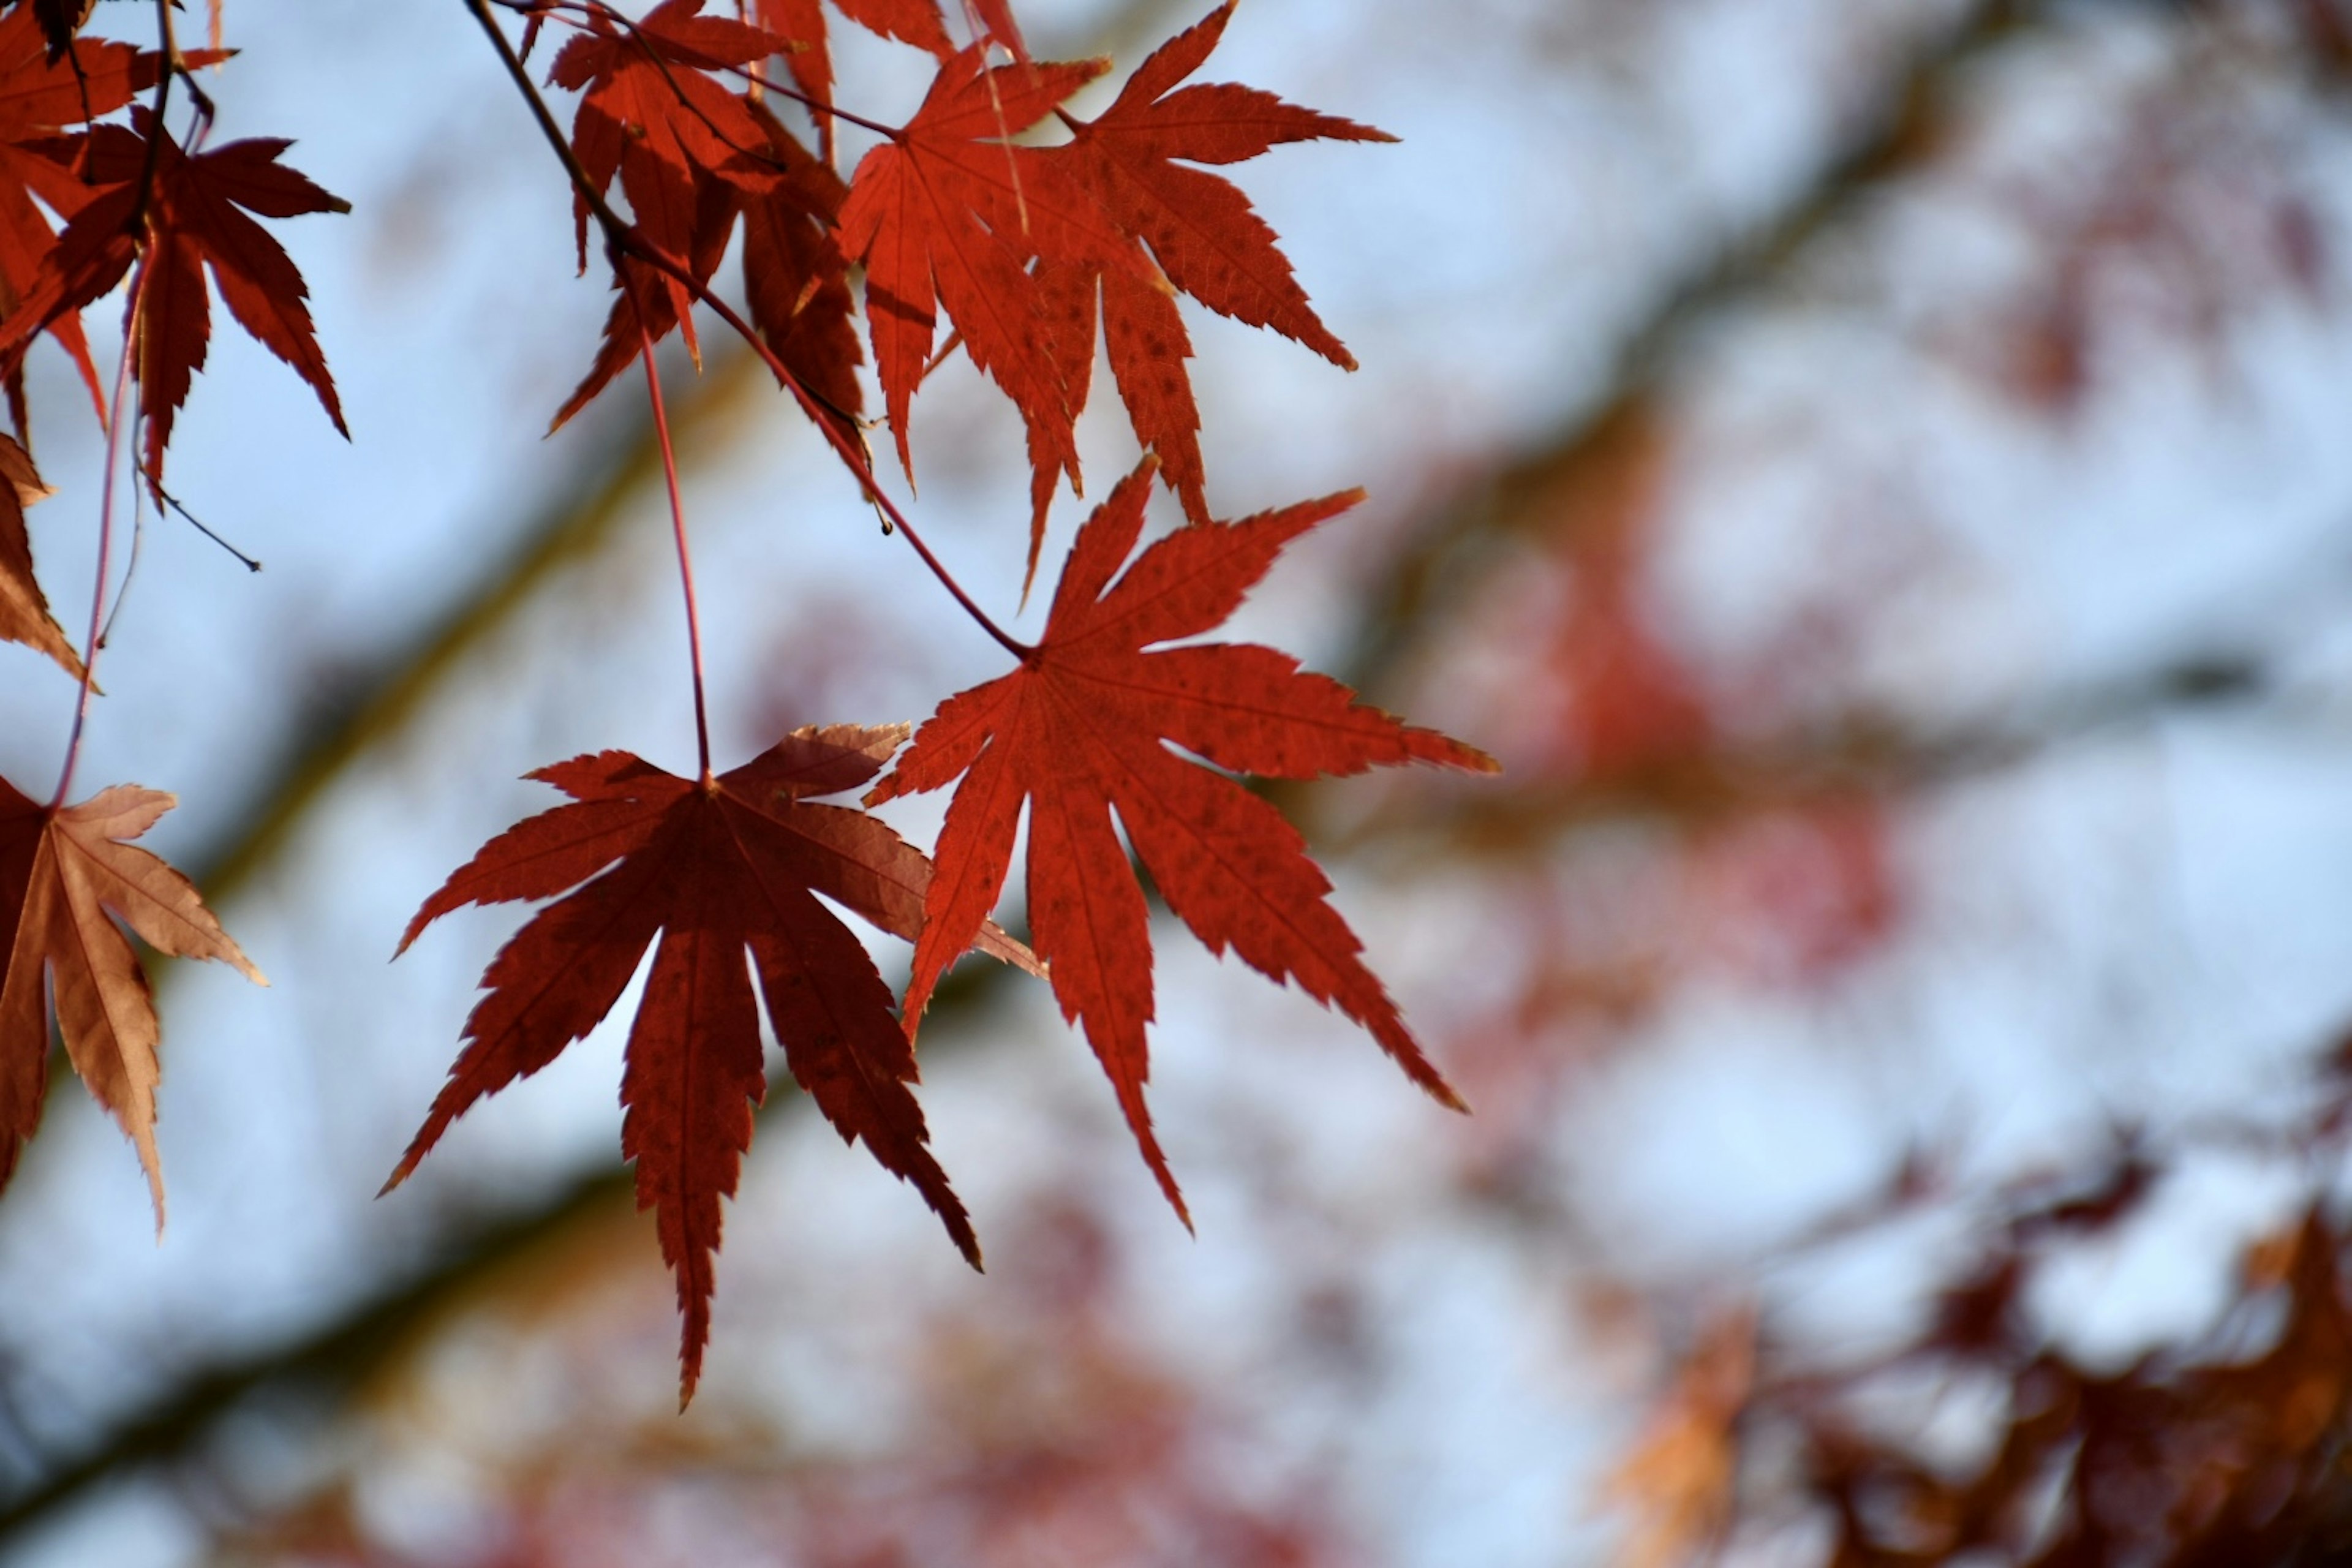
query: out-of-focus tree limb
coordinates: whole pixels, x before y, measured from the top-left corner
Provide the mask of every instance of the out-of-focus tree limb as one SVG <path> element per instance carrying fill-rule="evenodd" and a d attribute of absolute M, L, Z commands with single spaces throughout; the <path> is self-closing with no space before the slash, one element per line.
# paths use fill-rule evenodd
<path fill-rule="evenodd" d="M 2175 660 L 2143 675 L 2058 694 L 2001 721 L 1930 729 L 1882 713 L 1855 713 L 1789 733 L 1714 745 L 1580 779 L 1553 776 L 1514 787 L 1508 779 L 1449 791 L 1442 803 L 1418 794 L 1402 816 L 1375 815 L 1350 828 L 1348 840 L 1376 839 L 1411 853 L 1412 844 L 1438 844 L 1448 858 L 1524 857 L 1529 846 L 1598 821 L 1647 819 L 1699 826 L 1724 817 L 1830 798 L 1897 798 L 2009 768 L 2067 744 L 2180 714 L 2263 701 L 2275 690 L 2266 662 L 2237 649 L 2218 649 Z"/>
<path fill-rule="evenodd" d="M 461 668 L 562 571 L 595 557 L 611 543 L 635 497 L 662 476 L 660 454 L 649 418 L 640 414 L 609 445 L 618 454 L 541 507 L 538 518 L 519 531 L 509 552 L 415 636 L 345 685 L 343 699 L 313 713 L 244 816 L 212 850 L 194 858 L 191 874 L 215 905 L 226 900 L 275 858 L 323 795 L 364 752 L 405 731 Z M 754 357 L 730 345 L 709 354 L 707 372 L 675 395 L 672 420 L 688 459 L 707 454 L 709 430 L 765 384 Z"/>
<path fill-rule="evenodd" d="M 5 1543 L 109 1477 L 147 1461 L 178 1458 L 196 1445 L 216 1419 L 251 1400 L 278 1392 L 332 1396 L 353 1384 L 392 1352 L 417 1321 L 454 1300 L 486 1272 L 521 1249 L 589 1216 L 604 1215 L 626 1202 L 633 1184 L 626 1169 L 611 1167 L 572 1183 L 548 1204 L 478 1228 L 438 1256 L 413 1279 L 396 1283 L 304 1339 L 273 1347 L 259 1354 L 204 1368 L 106 1436 L 105 1439 L 0 1505 L 0 1543 Z"/>
<path fill-rule="evenodd" d="M 1516 844 L 1577 821 L 1631 812 L 1670 811 L 1699 820 L 1714 810 L 1833 789 L 1925 787 L 2002 766 L 2063 742 L 2183 711 L 2262 700 L 2273 688 L 2262 666 L 2225 652 L 2177 662 L 2142 679 L 2090 689 L 2058 700 L 2015 724 L 1910 737 L 1866 721 L 1565 789 L 1464 803 L 1453 816 L 1438 816 L 1451 854 Z M 578 1224 L 601 1222 L 627 1202 L 633 1186 L 627 1171 L 606 1166 L 559 1188 L 540 1205 L 488 1224 L 451 1246 L 408 1280 L 393 1285 L 305 1339 L 198 1373 L 94 1446 L 0 1505 L 0 1543 L 110 1476 L 144 1462 L 172 1459 L 191 1450 L 218 1416 L 271 1393 L 331 1394 L 363 1380 L 400 1345 L 404 1328 L 462 1300 L 520 1249 L 549 1244 Z M 973 964 L 956 973 L 934 1003 L 934 1024 L 986 998 L 1000 966 Z M 779 1091 L 761 1119 L 768 1121 L 797 1097 Z M 935 1028 L 932 1037 L 946 1046 L 969 1031 Z"/>
<path fill-rule="evenodd" d="M 1953 26 L 1931 40 L 1886 89 L 1810 185 L 1777 213 L 1704 253 L 1692 269 L 1669 285 L 1622 336 L 1597 398 L 1535 449 L 1489 474 L 1421 521 L 1365 604 L 1356 648 L 1345 666 L 1351 685 L 1377 693 L 1416 639 L 1477 584 L 1519 532 L 1548 516 L 1547 500 L 1577 488 L 1588 470 L 1605 462 L 1622 430 L 1649 422 L 1680 346 L 1693 327 L 1724 308 L 1775 285 L 1814 241 L 1891 181 L 1915 169 L 1937 148 L 1966 68 L 2044 20 L 2048 0 L 1977 0 Z"/>

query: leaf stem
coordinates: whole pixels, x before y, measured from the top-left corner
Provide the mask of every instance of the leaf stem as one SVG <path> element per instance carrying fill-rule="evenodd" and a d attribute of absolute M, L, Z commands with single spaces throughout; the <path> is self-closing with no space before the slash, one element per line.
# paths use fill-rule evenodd
<path fill-rule="evenodd" d="M 247 553 L 228 540 L 198 519 L 175 497 L 161 486 L 154 474 L 142 469 L 142 476 L 147 481 L 147 487 L 163 506 L 176 513 L 201 534 L 234 558 L 250 573 L 258 574 L 265 568 L 262 561 Z"/>
<path fill-rule="evenodd" d="M 143 266 L 134 281 L 126 307 L 122 348 L 107 423 L 98 550 L 89 622 L 82 654 L 83 669 L 64 760 L 48 809 L 53 812 L 63 806 L 74 776 L 84 735 L 94 683 L 96 658 L 104 643 L 106 586 L 110 571 L 112 528 L 121 453 L 121 439 L 130 397 L 130 380 L 140 337 L 139 313 L 148 276 Z"/>
<path fill-rule="evenodd" d="M 129 225 L 134 226 L 143 223 L 159 165 L 162 142 L 166 135 L 164 121 L 175 72 L 173 66 L 178 56 L 172 14 L 173 0 L 157 0 L 159 43 L 161 54 L 154 101 L 152 106 L 154 126 L 149 136 L 138 194 Z M 126 328 L 126 363 L 130 351 L 131 329 Z M 110 458 L 107 482 L 111 483 L 113 468 Z"/>
<path fill-rule="evenodd" d="M 581 199 L 604 229 L 609 246 L 676 280 L 738 334 L 799 403 L 846 467 L 936 578 L 980 627 L 1014 657 L 1026 661 L 1036 650 L 1006 633 L 963 589 L 883 489 L 864 453 L 834 423 L 847 417 L 813 395 L 750 324 L 702 280 L 647 241 L 618 216 L 589 178 L 512 47 L 497 24 L 490 6 L 505 0 L 461 0 L 488 35 Z"/>
<path fill-rule="evenodd" d="M 677 462 L 667 415 L 653 340 L 646 326 L 646 318 L 639 286 L 616 249 L 610 258 L 623 281 L 637 324 L 650 405 L 668 496 L 683 595 L 690 653 L 698 760 L 702 782 L 708 786 L 713 779 L 708 721 L 705 667 L 697 595 Z"/>

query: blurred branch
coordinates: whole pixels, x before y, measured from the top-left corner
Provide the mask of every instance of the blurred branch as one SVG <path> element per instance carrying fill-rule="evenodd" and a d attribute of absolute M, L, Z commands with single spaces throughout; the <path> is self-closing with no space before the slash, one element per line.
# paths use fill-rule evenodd
<path fill-rule="evenodd" d="M 540 1203 L 467 1226 L 404 1279 L 383 1281 L 310 1334 L 247 1357 L 199 1369 L 85 1450 L 0 1501 L 0 1556 L 11 1541 L 108 1478 L 136 1465 L 185 1458 L 220 1416 L 279 1394 L 304 1395 L 291 1405 L 331 1409 L 331 1395 L 360 1384 L 400 1349 L 420 1323 L 466 1300 L 494 1271 L 512 1264 L 518 1252 L 549 1244 L 578 1225 L 597 1222 L 633 1200 L 635 1184 L 629 1166 L 603 1163 L 558 1182 Z M 952 1026 L 998 991 L 999 964 L 966 962 L 944 980 L 929 1005 L 927 1057 L 935 1060 L 940 1047 L 971 1040 L 976 1032 Z M 757 1121 L 766 1128 L 801 1099 L 789 1073 L 779 1073 Z"/>
<path fill-rule="evenodd" d="M 1779 213 L 1720 244 L 1662 294 L 1621 339 L 1600 397 L 1534 451 L 1501 468 L 1426 517 L 1367 598 L 1357 647 L 1346 666 L 1350 684 L 1376 693 L 1419 634 L 1483 578 L 1519 531 L 1547 515 L 1546 500 L 1570 489 L 1606 457 L 1622 431 L 1647 419 L 1686 336 L 1711 315 L 1778 282 L 1813 242 L 1891 181 L 1914 169 L 1940 145 L 1958 79 L 1970 65 L 2047 18 L 2049 0 L 1976 0 L 1958 22 L 1931 40 L 1893 79 L 1845 144 L 1822 167 L 1816 179 Z"/>
<path fill-rule="evenodd" d="M 258 1355 L 200 1370 L 171 1393 L 110 1433 L 86 1454 L 61 1466 L 0 1506 L 0 1543 L 4 1543 L 96 1483 L 133 1464 L 181 1456 L 196 1444 L 217 1418 L 247 1402 L 280 1389 L 331 1395 L 352 1385 L 397 1346 L 416 1321 L 459 1297 L 473 1280 L 518 1249 L 625 1200 L 633 1183 L 626 1168 L 609 1168 L 571 1184 L 552 1203 L 480 1227 L 437 1257 L 412 1279 L 372 1297 L 308 1338 L 272 1348 Z"/>
<path fill-rule="evenodd" d="M 2236 650 L 2215 650 L 2175 660 L 2147 674 L 2060 694 L 2009 722 L 1927 729 L 1879 714 L 1860 714 L 1742 744 L 1736 742 L 1580 779 L 1537 778 L 1517 786 L 1486 783 L 1441 805 L 1417 796 L 1404 816 L 1378 816 L 1350 829 L 1349 839 L 1441 840 L 1447 855 L 1524 854 L 1528 844 L 1601 819 L 1665 818 L 1689 824 L 1822 799 L 1895 795 L 1981 776 L 2100 732 L 2134 727 L 2183 712 L 2259 702 L 2275 693 L 2273 675 L 2263 660 Z"/>
<path fill-rule="evenodd" d="M 346 686 L 343 700 L 317 712 L 289 743 L 284 756 L 242 820 L 214 849 L 194 858 L 193 876 L 215 905 L 226 900 L 278 856 L 320 798 L 362 754 L 405 731 L 463 665 L 561 572 L 597 555 L 613 541 L 636 494 L 662 475 L 659 447 L 649 417 L 635 412 L 608 445 L 619 456 L 584 477 L 541 510 L 501 561 L 430 625 Z M 708 372 L 675 400 L 674 425 L 687 443 L 762 384 L 752 355 L 730 348 L 710 354 Z"/>

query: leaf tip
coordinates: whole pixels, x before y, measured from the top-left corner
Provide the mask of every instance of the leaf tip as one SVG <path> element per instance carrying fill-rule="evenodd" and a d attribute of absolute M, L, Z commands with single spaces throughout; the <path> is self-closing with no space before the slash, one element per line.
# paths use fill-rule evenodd
<path fill-rule="evenodd" d="M 417 1163 L 417 1152 L 413 1150 L 399 1162 L 373 1196 L 380 1201 L 404 1184 L 415 1169 Z"/>
<path fill-rule="evenodd" d="M 269 988 L 269 983 L 264 974 L 225 931 L 220 931 L 220 949 L 199 955 L 212 960 L 226 963 L 249 982 L 264 988 Z"/>
<path fill-rule="evenodd" d="M 159 1155 L 152 1123 L 133 1132 L 133 1139 L 147 1182 L 154 1220 L 156 1244 L 160 1246 L 163 1237 L 166 1214 L 166 1197 Z"/>

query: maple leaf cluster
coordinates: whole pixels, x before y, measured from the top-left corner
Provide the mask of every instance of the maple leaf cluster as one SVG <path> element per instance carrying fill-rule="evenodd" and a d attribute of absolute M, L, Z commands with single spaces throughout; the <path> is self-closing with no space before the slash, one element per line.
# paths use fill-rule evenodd
<path fill-rule="evenodd" d="M 975 950 L 1045 978 L 1103 1064 L 1148 1165 L 1180 1215 L 1185 1208 L 1145 1105 L 1153 992 L 1149 910 L 1139 869 L 1199 938 L 1352 1017 L 1432 1096 L 1460 1106 L 1369 967 L 1296 828 L 1235 776 L 1301 779 L 1416 761 L 1491 772 L 1484 753 L 1357 702 L 1349 689 L 1265 647 L 1191 643 L 1224 622 L 1291 542 L 1358 501 L 1355 491 L 1223 523 L 1211 516 L 1180 295 L 1353 368 L 1244 193 L 1211 170 L 1306 140 L 1388 141 L 1384 133 L 1236 85 L 1192 83 L 1234 15 L 1230 0 L 1153 53 L 1091 121 L 1067 107 L 1109 64 L 1035 59 L 1003 0 L 965 0 L 961 45 L 934 0 L 833 0 L 842 18 L 933 57 L 935 79 L 909 122 L 887 127 L 836 106 L 827 15 L 818 0 L 745 0 L 731 18 L 667 0 L 635 20 L 598 0 L 468 0 L 571 176 L 581 269 L 597 229 L 614 291 L 600 344 L 557 426 L 640 361 L 664 448 L 695 654 L 698 776 L 607 751 L 538 771 L 571 800 L 495 837 L 425 904 L 399 945 L 461 905 L 549 900 L 491 961 L 448 1080 L 385 1187 L 397 1185 L 474 1101 L 541 1068 L 604 1018 L 652 952 L 625 1058 L 622 1143 L 677 1285 L 684 1395 L 699 1375 L 722 1221 L 764 1094 L 761 1004 L 793 1075 L 835 1129 L 914 1186 L 975 1267 L 980 1241 L 936 1157 L 913 1089 L 917 1026 L 948 966 Z M 906 525 L 922 563 L 1019 662 L 1012 671 L 950 699 L 921 726 L 808 725 L 733 770 L 712 770 L 690 567 L 654 345 L 677 331 L 698 357 L 698 310 L 740 331 L 827 437 L 863 491 L 901 525 L 867 458 L 859 309 L 884 414 L 910 484 L 914 394 L 957 346 L 1019 409 L 1033 475 L 1025 556 L 1034 581 L 1054 497 L 1081 483 L 1076 435 L 1100 344 L 1143 458 L 1079 531 L 1035 647 L 1003 634 Z M 24 359 L 45 335 L 77 363 L 110 437 L 137 427 L 135 467 L 158 501 L 174 421 L 207 354 L 214 289 L 239 325 L 299 374 L 344 428 L 299 270 L 257 219 L 347 210 L 262 139 L 207 146 L 212 104 L 187 68 L 226 57 L 176 49 L 163 0 L 160 52 L 81 38 L 72 8 L 18 0 L 0 16 L 0 368 L 22 436 Z M 162 1201 L 152 1141 L 155 1018 L 118 919 L 162 951 L 249 966 L 175 872 L 129 845 L 172 801 L 126 785 L 70 809 L 0 784 L 0 919 L 13 940 L 0 1006 L 0 1180 L 37 1118 L 51 1011 L 79 1073 L 131 1134 Z M 0 634 L 45 652 L 89 692 L 96 637 L 79 655 L 51 616 L 33 572 L 21 505 L 44 491 L 22 446 L 0 447 Z M 874 816 L 814 798 L 866 787 L 866 805 L 954 784 L 935 863 Z M 126 283 L 121 368 L 110 400 L 91 356 L 81 313 Z M 1024 812 L 1032 950 L 992 921 Z M 902 999 L 833 905 L 914 946 Z M 566 134 L 524 64 L 550 26 L 567 33 L 546 82 L 578 98 Z M 1174 494 L 1185 524 L 1139 550 L 1155 483 Z M 835 167 L 841 121 L 878 138 L 845 180 Z M 728 258 L 740 257 L 741 315 L 714 286 Z M 184 138 L 166 129 L 173 84 L 194 104 Z M 497 10 L 522 17 L 518 47 Z"/>
<path fill-rule="evenodd" d="M 1233 523 L 1189 524 L 1135 555 L 1153 471 L 1148 458 L 1080 529 L 1038 646 L 1012 672 L 943 702 L 866 804 L 958 784 L 932 863 L 871 816 L 803 800 L 864 784 L 899 747 L 905 730 L 802 729 L 748 764 L 696 784 L 620 752 L 577 758 L 534 774 L 574 799 L 493 839 L 425 902 L 402 942 L 463 904 L 566 896 L 540 913 L 493 959 L 450 1079 L 386 1188 L 403 1181 L 456 1117 L 480 1097 L 545 1066 L 611 1010 L 657 931 L 664 933 L 627 1047 L 623 1141 L 678 1283 L 686 1393 L 698 1376 L 722 1196 L 732 1194 L 763 1087 L 747 948 L 789 1069 L 845 1140 L 864 1141 L 886 1167 L 914 1184 L 975 1265 L 979 1244 L 935 1160 L 912 1094 L 914 1032 L 941 973 L 973 949 L 1044 975 L 1101 1061 L 1148 1164 L 1180 1215 L 1186 1210 L 1144 1104 L 1153 979 L 1148 905 L 1112 815 L 1170 906 L 1216 952 L 1226 949 L 1358 1020 L 1433 1098 L 1461 1108 L 1370 969 L 1295 827 L 1220 769 L 1302 779 L 1416 760 L 1491 772 L 1484 753 L 1356 702 L 1349 689 L 1271 648 L 1229 643 L 1153 648 L 1223 622 L 1289 542 L 1360 499 L 1351 492 Z M 903 1009 L 848 931 L 809 896 L 813 889 L 916 946 Z M 991 923 L 1025 803 L 1034 955 Z"/>
<path fill-rule="evenodd" d="M 1024 418 L 1033 474 L 1029 571 L 1034 576 L 1048 508 L 1063 477 L 1081 484 L 1074 426 L 1087 403 L 1098 338 L 1135 433 L 1194 522 L 1210 521 L 1179 292 L 1232 319 L 1276 331 L 1349 370 L 1356 363 L 1315 312 L 1268 226 L 1234 184 L 1194 165 L 1239 163 L 1287 142 L 1393 140 L 1383 132 L 1234 84 L 1184 84 L 1214 49 L 1234 11 L 1228 2 L 1149 57 L 1098 118 L 1084 121 L 1062 107 L 1110 62 L 1034 62 L 1001 5 L 980 7 L 982 36 L 955 49 L 932 0 L 851 0 L 838 7 L 851 20 L 939 57 L 935 82 L 905 127 L 885 127 L 846 185 L 755 95 L 752 65 L 782 55 L 829 154 L 837 118 L 824 21 L 817 0 L 755 0 L 760 26 L 701 15 L 702 0 L 667 0 L 635 24 L 596 7 L 555 58 L 550 80 L 583 93 L 570 141 L 587 185 L 574 204 L 584 266 L 591 196 L 618 185 L 658 267 L 623 260 L 602 351 L 556 422 L 583 408 L 637 353 L 639 332 L 692 331 L 690 304 L 711 283 L 737 217 L 743 219 L 742 270 L 752 319 L 782 368 L 846 431 L 861 410 L 847 268 L 862 264 L 873 363 L 901 466 L 911 479 L 910 403 L 945 350 L 938 332 L 942 311 L 961 351 L 1012 399 Z M 1054 119 L 1068 139 L 1052 146 L 1014 140 Z M 990 64 L 997 41 L 1015 58 Z"/>

